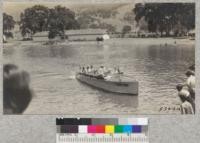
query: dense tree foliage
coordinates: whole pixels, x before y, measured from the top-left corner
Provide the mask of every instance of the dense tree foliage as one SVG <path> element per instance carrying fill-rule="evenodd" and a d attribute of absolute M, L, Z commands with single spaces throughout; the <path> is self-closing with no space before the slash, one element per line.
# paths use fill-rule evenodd
<path fill-rule="evenodd" d="M 70 29 L 77 29 L 79 28 L 79 24 L 78 23 L 75 19 L 75 13 L 69 9 L 68 9 L 65 7 L 60 6 L 56 6 L 54 9 L 50 9 L 48 23 L 49 34 L 49 38 L 53 38 L 58 35 L 64 38 L 64 31 Z"/>
<path fill-rule="evenodd" d="M 74 29 L 79 28 L 79 24 L 78 23 L 75 19 L 75 13 L 65 7 L 59 6 L 54 7 L 56 8 L 50 9 L 47 7 L 40 5 L 35 5 L 35 6 L 25 9 L 26 10 L 22 13 L 21 14 L 20 19 L 21 17 L 20 23 L 20 27 L 22 36 L 24 36 L 27 34 L 34 34 L 38 32 L 45 31 L 49 30 L 49 38 L 53 38 L 57 35 L 64 36 L 64 30 L 67 29 Z"/>
<path fill-rule="evenodd" d="M 127 25 L 125 25 L 122 30 L 122 36 L 124 37 L 125 34 L 131 31 L 131 26 Z"/>
<path fill-rule="evenodd" d="M 77 20 L 80 25 L 81 30 L 82 29 L 86 29 L 91 27 L 95 27 L 96 29 L 95 24 L 96 26 L 98 22 L 99 22 L 97 18 L 96 18 L 92 15 L 91 15 L 86 12 L 82 12 L 84 13 L 79 13 L 77 17 Z"/>
<path fill-rule="evenodd" d="M 127 21 L 129 24 L 134 24 L 135 20 L 135 17 L 133 13 L 132 12 L 128 12 L 124 14 L 123 20 Z"/>
<path fill-rule="evenodd" d="M 28 33 L 31 34 L 29 33 L 36 34 L 34 33 L 39 32 L 47 30 L 47 24 L 49 12 L 49 9 L 47 7 L 39 5 L 36 5 L 30 8 L 25 9 L 25 10 L 20 16 L 20 27 L 22 36 L 24 36 Z"/>
<path fill-rule="evenodd" d="M 15 21 L 12 16 L 9 15 L 5 13 L 3 13 L 3 34 L 7 37 L 13 37 L 13 35 L 11 31 L 14 27 L 16 22 Z"/>
<path fill-rule="evenodd" d="M 115 33 L 116 31 L 116 27 L 111 24 L 103 23 L 105 22 L 100 22 L 98 26 L 98 28 L 102 29 L 106 29 L 108 33 Z"/>
<path fill-rule="evenodd" d="M 162 35 L 164 31 L 168 36 L 171 30 L 175 33 L 178 33 L 183 30 L 189 31 L 190 30 L 195 28 L 195 4 L 193 3 L 149 3 L 141 4 L 143 3 L 138 3 L 133 10 L 136 16 L 135 15 L 135 19 L 138 23 L 142 17 L 144 17 L 148 24 L 148 28 L 149 32 L 157 32 L 157 31 L 161 32 Z"/>

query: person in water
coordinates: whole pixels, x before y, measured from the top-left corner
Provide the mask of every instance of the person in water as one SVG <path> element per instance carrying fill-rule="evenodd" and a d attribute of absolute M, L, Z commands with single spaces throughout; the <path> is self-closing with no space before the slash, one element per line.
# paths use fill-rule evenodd
<path fill-rule="evenodd" d="M 33 94 L 31 90 L 29 85 L 30 83 L 30 78 L 29 74 L 25 71 L 23 71 L 19 70 L 17 66 L 13 64 L 7 64 L 3 66 L 3 103 L 4 111 L 3 109 L 4 114 L 22 114 L 28 106 L 30 102 L 32 99 Z"/>
<path fill-rule="evenodd" d="M 182 101 L 181 108 L 181 113 L 184 114 L 182 113 L 187 114 L 194 114 L 195 110 L 195 103 L 188 90 L 183 88 L 184 86 L 180 84 L 176 86 L 177 92 L 178 90 L 178 95 L 181 101 Z M 193 107 L 192 108 L 192 109 L 189 108 Z"/>

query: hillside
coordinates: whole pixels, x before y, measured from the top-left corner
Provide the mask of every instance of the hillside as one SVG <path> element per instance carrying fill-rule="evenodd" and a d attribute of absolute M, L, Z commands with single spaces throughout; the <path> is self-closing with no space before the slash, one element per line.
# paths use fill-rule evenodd
<path fill-rule="evenodd" d="M 80 22 L 82 26 L 82 28 L 102 28 L 111 25 L 115 27 L 117 32 L 121 32 L 123 26 L 125 25 L 129 25 L 133 28 L 131 29 L 135 29 L 136 25 L 136 23 L 134 20 L 134 13 L 132 13 L 132 9 L 134 8 L 134 4 L 127 3 L 125 4 L 104 4 L 92 5 L 94 4 L 89 5 L 85 5 L 74 7 L 71 9 L 74 10 L 77 16 L 77 18 Z M 126 19 L 124 18 L 125 16 L 126 18 Z"/>

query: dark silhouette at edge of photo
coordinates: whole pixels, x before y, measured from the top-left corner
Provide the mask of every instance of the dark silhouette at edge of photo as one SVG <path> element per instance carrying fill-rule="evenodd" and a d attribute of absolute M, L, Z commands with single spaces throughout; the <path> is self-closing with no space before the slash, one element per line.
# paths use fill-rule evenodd
<path fill-rule="evenodd" d="M 30 80 L 30 76 L 28 72 L 21 70 L 15 65 L 13 64 L 7 64 L 3 66 L 3 113 L 6 114 L 22 114 L 28 106 L 33 97 L 33 93 L 30 88 L 29 86 Z"/>

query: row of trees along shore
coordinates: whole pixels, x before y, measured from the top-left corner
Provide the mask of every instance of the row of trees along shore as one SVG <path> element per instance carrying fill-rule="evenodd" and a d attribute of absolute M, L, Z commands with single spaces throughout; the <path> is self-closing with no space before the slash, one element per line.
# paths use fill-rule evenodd
<path fill-rule="evenodd" d="M 138 3 L 133 10 L 135 14 L 135 19 L 138 23 L 143 17 L 147 23 L 149 32 L 160 32 L 162 37 L 162 35 L 166 32 L 165 36 L 170 36 L 170 34 L 171 30 L 174 34 L 174 36 L 179 36 L 177 35 L 181 32 L 185 33 L 195 28 L 195 3 L 145 3 L 147 4 Z"/>
<path fill-rule="evenodd" d="M 135 16 L 135 20 L 138 24 L 139 27 L 141 27 L 140 22 L 143 18 L 147 24 L 147 28 L 148 32 L 161 33 L 161 36 L 170 36 L 170 32 L 174 32 L 174 36 L 178 36 L 181 30 L 187 32 L 195 28 L 195 3 L 137 3 L 131 13 Z M 53 8 L 49 8 L 41 5 L 36 5 L 23 11 L 20 16 L 20 20 L 18 23 L 20 26 L 21 35 L 24 37 L 28 34 L 31 38 L 35 33 L 45 31 L 49 31 L 48 38 L 51 39 L 55 38 L 57 35 L 62 37 L 60 38 L 65 38 L 64 30 L 73 29 L 81 29 L 81 23 L 77 20 L 75 12 L 65 7 L 58 5 Z M 14 27 L 16 23 L 13 18 L 13 17 L 5 13 L 3 15 L 3 34 L 8 37 L 12 37 L 12 32 L 10 32 Z M 127 33 L 131 31 L 131 26 L 125 25 L 122 29 L 122 37 Z"/>

